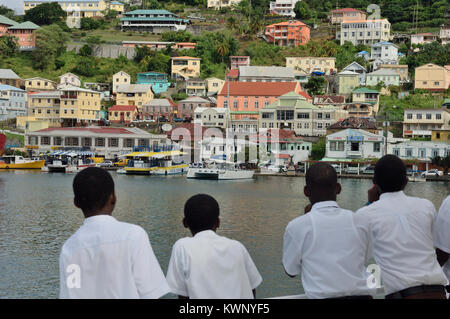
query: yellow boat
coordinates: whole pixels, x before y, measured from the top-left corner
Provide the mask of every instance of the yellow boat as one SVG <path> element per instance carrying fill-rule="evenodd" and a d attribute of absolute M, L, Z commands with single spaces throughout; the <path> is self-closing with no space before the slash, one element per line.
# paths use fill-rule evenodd
<path fill-rule="evenodd" d="M 40 169 L 44 166 L 45 162 L 45 160 L 35 160 L 24 158 L 21 156 L 2 156 L 4 157 L 0 157 L 0 169 Z"/>
<path fill-rule="evenodd" d="M 172 151 L 150 152 L 135 152 L 124 155 L 127 160 L 127 166 L 123 167 L 126 174 L 163 175 L 171 175 L 187 173 L 188 167 L 188 163 L 181 163 L 173 164 L 173 156 L 180 156 L 186 154 L 178 150 Z"/>

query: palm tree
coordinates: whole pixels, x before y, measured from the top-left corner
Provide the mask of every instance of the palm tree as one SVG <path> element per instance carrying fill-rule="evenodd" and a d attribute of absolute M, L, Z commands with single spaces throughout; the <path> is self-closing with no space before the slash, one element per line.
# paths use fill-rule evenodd
<path fill-rule="evenodd" d="M 227 29 L 228 28 L 232 30 L 236 29 L 236 27 L 238 24 L 238 22 L 235 16 L 233 15 L 231 16 L 229 16 L 226 21 L 227 25 Z"/>
<path fill-rule="evenodd" d="M 215 50 L 220 57 L 221 55 L 222 61 L 223 62 L 224 62 L 224 58 L 229 54 L 229 45 L 226 41 L 222 41 L 224 42 L 219 43 L 215 46 Z"/>

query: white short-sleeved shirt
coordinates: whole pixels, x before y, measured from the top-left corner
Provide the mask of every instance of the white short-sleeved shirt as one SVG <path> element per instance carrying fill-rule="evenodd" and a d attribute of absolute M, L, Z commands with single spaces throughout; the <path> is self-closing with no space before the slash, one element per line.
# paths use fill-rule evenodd
<path fill-rule="evenodd" d="M 254 299 L 252 290 L 259 286 L 262 281 L 261 277 L 246 248 L 239 242 L 218 235 L 212 230 L 198 232 L 195 236 L 180 239 L 174 244 L 167 273 L 167 280 L 173 293 L 193 299 Z"/>
<path fill-rule="evenodd" d="M 95 299 L 110 299 L 115 298 L 126 299 L 149 298 L 158 298 L 170 292 L 168 285 L 150 244 L 147 234 L 144 229 L 136 225 L 120 222 L 110 215 L 97 215 L 85 219 L 83 225 L 64 243 L 60 256 L 60 298 Z"/>
<path fill-rule="evenodd" d="M 435 246 L 441 250 L 445 252 L 450 254 L 450 196 L 448 196 L 443 202 L 439 210 L 439 212 L 435 222 L 433 235 L 434 241 Z M 445 273 L 448 280 L 450 281 L 450 258 L 443 266 L 444 273 Z"/>
<path fill-rule="evenodd" d="M 368 284 L 368 278 L 369 274 L 366 270 L 366 264 L 370 256 L 370 239 L 358 224 L 352 211 L 341 209 L 335 201 L 325 201 L 314 204 L 310 212 L 291 221 L 286 228 L 284 238 L 283 257 L 282 261 L 287 274 L 294 276 L 301 273 L 303 287 L 308 298 L 328 298 L 345 296 L 368 295 L 375 295 L 375 287 L 371 288 Z M 359 222 L 365 222 L 361 218 Z"/>
<path fill-rule="evenodd" d="M 379 200 L 358 210 L 355 214 L 361 214 L 368 218 L 368 230 L 371 234 L 373 255 L 380 269 L 385 293 L 390 294 L 408 288 L 421 285 L 445 285 L 447 280 L 437 260 L 432 238 L 433 226 L 436 215 L 436 211 L 433 205 L 429 200 L 405 195 L 403 191 L 382 193 Z"/>

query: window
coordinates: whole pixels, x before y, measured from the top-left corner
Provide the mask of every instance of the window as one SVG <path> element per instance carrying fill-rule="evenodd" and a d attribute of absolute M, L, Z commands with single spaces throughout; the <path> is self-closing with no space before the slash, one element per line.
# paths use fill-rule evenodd
<path fill-rule="evenodd" d="M 413 153 L 413 152 L 411 148 L 407 148 L 406 150 L 405 148 L 405 156 L 408 157 L 412 157 Z"/>
<path fill-rule="evenodd" d="M 432 114 L 427 113 L 426 115 L 426 119 L 429 120 L 431 120 L 432 116 Z"/>
<path fill-rule="evenodd" d="M 134 147 L 134 139 L 125 139 L 125 147 L 130 148 Z"/>
<path fill-rule="evenodd" d="M 277 120 L 281 121 L 288 120 L 293 120 L 294 118 L 294 111 L 288 110 L 277 110 Z"/>
<path fill-rule="evenodd" d="M 82 146 L 85 147 L 90 147 L 92 143 L 92 139 L 90 138 L 82 138 Z"/>
<path fill-rule="evenodd" d="M 248 101 L 246 101 L 248 100 L 244 101 L 244 108 L 248 108 Z"/>
<path fill-rule="evenodd" d="M 309 123 L 304 123 L 304 127 L 305 129 L 309 129 Z"/>
<path fill-rule="evenodd" d="M 55 137 L 53 138 L 54 144 L 55 145 L 60 145 L 58 146 L 62 145 L 62 138 L 60 137 Z"/>
<path fill-rule="evenodd" d="M 330 119 L 331 118 L 331 114 L 329 113 L 325 113 L 325 117 L 326 119 Z"/>
<path fill-rule="evenodd" d="M 236 110 L 238 107 L 238 101 L 235 100 L 233 103 L 233 106 Z"/>
<path fill-rule="evenodd" d="M 436 157 L 439 156 L 439 149 L 432 149 L 432 157 Z"/>
<path fill-rule="evenodd" d="M 412 113 L 407 113 L 407 119 L 412 119 L 413 115 Z"/>
<path fill-rule="evenodd" d="M 319 123 L 321 122 L 317 123 L 317 127 L 318 129 L 322 129 L 323 127 L 323 123 Z"/>
<path fill-rule="evenodd" d="M 228 101 L 224 101 L 223 107 L 226 108 L 228 108 Z M 183 110 L 184 108 L 184 103 L 183 105 Z"/>
<path fill-rule="evenodd" d="M 393 154 L 397 156 L 399 156 L 400 152 L 401 151 L 397 148 L 394 148 L 393 150 Z"/>
<path fill-rule="evenodd" d="M 317 113 L 317 115 L 318 119 L 322 119 L 322 113 Z"/>
<path fill-rule="evenodd" d="M 297 113 L 297 119 L 309 119 L 309 113 Z"/>
<path fill-rule="evenodd" d="M 96 138 L 95 141 L 95 146 L 100 147 L 104 147 L 105 145 L 105 139 L 103 138 Z"/>
<path fill-rule="evenodd" d="M 381 147 L 380 149 L 381 142 L 380 144 L 380 142 L 376 142 L 374 143 L 373 144 L 373 152 L 380 152 Z"/>
<path fill-rule="evenodd" d="M 118 147 L 118 138 L 108 138 L 108 146 L 111 147 Z"/>
<path fill-rule="evenodd" d="M 422 119 L 422 114 L 416 114 L 416 118 L 418 119 Z"/>
<path fill-rule="evenodd" d="M 273 119 L 273 113 L 262 113 L 262 118 L 265 119 Z"/>
<path fill-rule="evenodd" d="M 436 119 L 439 120 L 441 119 L 441 114 L 436 114 Z"/>
<path fill-rule="evenodd" d="M 256 101 L 254 103 L 254 108 L 257 108 L 255 109 L 259 108 L 259 103 L 260 102 Z"/>
<path fill-rule="evenodd" d="M 302 128 L 302 123 L 297 123 L 297 128 L 300 129 Z"/>
<path fill-rule="evenodd" d="M 46 136 L 42 136 L 41 139 L 41 145 L 50 145 L 50 137 Z"/>

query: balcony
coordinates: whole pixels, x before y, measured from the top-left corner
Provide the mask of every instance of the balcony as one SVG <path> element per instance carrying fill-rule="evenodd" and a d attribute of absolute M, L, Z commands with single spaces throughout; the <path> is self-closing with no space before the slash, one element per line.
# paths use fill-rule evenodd
<path fill-rule="evenodd" d="M 75 94 L 64 94 L 60 96 L 60 99 L 77 99 L 77 95 Z"/>

